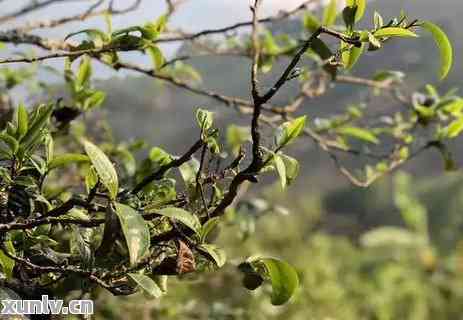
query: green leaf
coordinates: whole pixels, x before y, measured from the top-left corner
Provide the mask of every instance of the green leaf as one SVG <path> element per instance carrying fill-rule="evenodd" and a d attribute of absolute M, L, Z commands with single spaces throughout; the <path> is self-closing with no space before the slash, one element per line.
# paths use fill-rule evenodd
<path fill-rule="evenodd" d="M 249 127 L 244 127 L 238 126 L 231 124 L 227 129 L 226 138 L 227 136 L 227 143 L 228 145 L 231 149 L 234 154 L 237 155 L 241 146 L 246 142 L 249 141 L 251 136 Z"/>
<path fill-rule="evenodd" d="M 311 48 L 321 59 L 325 64 L 323 65 L 323 69 L 329 74 L 330 74 L 333 79 L 336 77 L 337 69 L 336 65 L 328 64 L 325 63 L 326 61 L 334 56 L 330 49 L 329 48 L 323 41 L 318 38 L 314 38 L 312 42 Z"/>
<path fill-rule="evenodd" d="M 351 33 L 353 30 L 355 22 L 355 17 L 357 10 L 357 6 L 355 5 L 353 6 L 348 6 L 343 9 L 342 14 L 344 22 L 346 26 L 348 32 Z"/>
<path fill-rule="evenodd" d="M 106 98 L 106 93 L 102 91 L 94 91 L 85 101 L 83 106 L 84 110 L 89 110 L 93 108 L 96 108 L 102 105 Z"/>
<path fill-rule="evenodd" d="M 72 163 L 79 163 L 86 162 L 90 161 L 89 157 L 85 155 L 79 154 L 70 153 L 66 154 L 60 155 L 54 158 L 53 159 L 48 165 L 48 170 L 52 170 L 56 168 L 61 167 L 68 165 Z"/>
<path fill-rule="evenodd" d="M 171 207 L 167 207 L 169 208 L 164 208 L 159 210 L 155 210 L 155 214 L 156 213 L 160 215 L 165 216 L 178 221 L 186 226 L 196 233 L 200 235 L 201 228 L 201 224 L 197 216 L 183 209 L 179 208 Z"/>
<path fill-rule="evenodd" d="M 185 163 L 184 163 L 178 168 L 184 181 L 187 185 L 196 185 L 196 176 L 200 166 L 199 161 L 193 158 L 191 160 Z"/>
<path fill-rule="evenodd" d="M 149 155 L 149 159 L 154 162 L 156 162 L 159 166 L 163 166 L 169 164 L 172 160 L 172 156 L 169 154 L 164 150 L 158 147 L 153 147 L 150 151 Z"/>
<path fill-rule="evenodd" d="M 13 276 L 13 269 L 15 265 L 15 261 L 7 256 L 4 252 L 0 250 L 0 265 L 2 266 L 2 270 L 5 275 L 6 275 L 7 279 L 11 279 Z M 9 253 L 14 255 L 16 253 L 15 249 L 11 240 L 8 240 L 4 242 L 6 249 Z"/>
<path fill-rule="evenodd" d="M 276 154 L 273 156 L 273 160 L 276 169 L 280 178 L 280 181 L 282 189 L 285 189 L 286 185 L 287 187 L 286 173 L 286 169 L 285 164 L 282 159 L 278 154 Z"/>
<path fill-rule="evenodd" d="M 154 70 L 158 70 L 164 66 L 165 60 L 164 56 L 162 52 L 159 48 L 158 46 L 150 45 L 145 49 L 146 53 L 150 56 L 152 61 Z"/>
<path fill-rule="evenodd" d="M 357 6 L 357 8 L 355 16 L 355 22 L 358 22 L 364 16 L 366 8 L 366 0 L 347 0 L 346 3 L 347 6 L 352 7 Z"/>
<path fill-rule="evenodd" d="M 54 108 L 55 107 L 51 104 L 47 106 L 42 105 L 38 107 L 37 116 L 33 120 L 26 134 L 19 142 L 27 148 L 31 147 L 40 135 L 41 131 L 49 120 Z"/>
<path fill-rule="evenodd" d="M 102 184 L 107 188 L 109 192 L 110 198 L 114 200 L 117 195 L 119 186 L 118 185 L 118 177 L 115 169 L 113 165 L 107 156 L 95 145 L 87 140 L 83 140 L 84 148 L 92 163 L 97 172 Z"/>
<path fill-rule="evenodd" d="M 219 217 L 215 217 L 210 219 L 203 225 L 202 225 L 200 233 L 200 241 L 203 242 L 205 241 L 207 237 L 216 227 L 220 221 L 220 219 Z"/>
<path fill-rule="evenodd" d="M 337 14 L 337 0 L 330 0 L 324 11 L 323 18 L 323 25 L 326 26 L 330 26 L 334 24 L 336 20 Z"/>
<path fill-rule="evenodd" d="M 196 112 L 196 119 L 198 124 L 200 128 L 203 132 L 211 128 L 213 123 L 213 113 L 209 111 L 202 109 L 198 109 Z"/>
<path fill-rule="evenodd" d="M 396 247 L 404 246 L 413 247 L 420 246 L 426 244 L 426 239 L 422 236 L 416 233 L 410 231 L 404 228 L 396 227 L 389 227 L 379 227 L 367 232 L 361 237 L 360 242 L 364 247 L 374 248 L 375 247 Z"/>
<path fill-rule="evenodd" d="M 401 28 L 397 27 L 386 27 L 378 30 L 373 33 L 375 37 L 379 38 L 384 37 L 418 37 L 418 35 L 408 29 Z"/>
<path fill-rule="evenodd" d="M 28 128 L 28 114 L 26 108 L 23 103 L 18 106 L 17 113 L 17 129 L 18 139 L 22 138 L 27 132 Z"/>
<path fill-rule="evenodd" d="M 302 132 L 304 128 L 306 121 L 306 116 L 301 116 L 291 121 L 285 122 L 277 129 L 276 144 L 279 148 L 287 145 L 293 142 Z"/>
<path fill-rule="evenodd" d="M 282 159 L 284 163 L 286 171 L 286 175 L 287 185 L 290 185 L 295 179 L 298 175 L 300 170 L 300 166 L 298 161 L 295 159 L 291 157 L 284 154 L 279 154 Z"/>
<path fill-rule="evenodd" d="M 287 302 L 292 296 L 299 285 L 299 281 L 298 276 L 294 268 L 286 262 L 275 258 L 259 258 L 251 262 L 253 265 L 260 264 L 264 267 L 264 271 L 262 274 L 265 278 L 269 278 L 272 286 L 271 303 L 274 305 L 281 305 Z M 260 271 L 261 267 L 256 270 Z"/>
<path fill-rule="evenodd" d="M 139 286 L 150 296 L 154 298 L 160 298 L 163 294 L 163 292 L 153 279 L 145 275 L 134 273 L 128 273 L 129 278 L 131 279 Z"/>
<path fill-rule="evenodd" d="M 369 142 L 374 144 L 378 144 L 379 142 L 378 138 L 371 132 L 365 129 L 356 127 L 342 127 L 336 130 L 338 134 L 350 136 L 355 138 Z"/>
<path fill-rule="evenodd" d="M 0 140 L 4 142 L 10 149 L 13 154 L 15 154 L 17 151 L 19 147 L 19 143 L 18 142 L 15 138 L 4 132 L 2 133 L 0 133 Z"/>
<path fill-rule="evenodd" d="M 423 22 L 420 26 L 431 33 L 439 49 L 440 53 L 441 64 L 440 69 L 439 75 L 441 80 L 445 78 L 448 74 L 452 66 L 453 60 L 453 49 L 451 43 L 448 38 L 444 31 L 438 26 L 428 21 Z"/>
<path fill-rule="evenodd" d="M 77 91 L 88 84 L 89 81 L 92 74 L 92 70 L 90 57 L 86 55 L 84 55 L 82 59 L 80 64 L 75 82 L 76 87 Z"/>
<path fill-rule="evenodd" d="M 309 12 L 308 11 L 304 14 L 304 18 L 303 22 L 304 26 L 307 30 L 311 32 L 315 32 L 321 25 L 321 23 L 318 18 Z"/>
<path fill-rule="evenodd" d="M 460 135 L 460 134 L 463 130 L 463 116 L 451 122 L 444 130 L 445 133 L 446 131 L 446 137 L 449 138 L 454 138 Z"/>
<path fill-rule="evenodd" d="M 85 34 L 91 39 L 97 39 L 106 40 L 109 38 L 108 37 L 103 31 L 96 29 L 85 29 L 72 33 L 68 34 L 64 39 L 64 41 L 65 41 L 74 36 L 81 34 Z"/>
<path fill-rule="evenodd" d="M 224 251 L 220 249 L 216 246 L 211 244 L 202 244 L 197 247 L 197 248 L 204 253 L 206 253 L 209 257 L 213 259 L 215 263 L 219 268 L 223 266 L 225 264 L 226 260 L 226 255 Z"/>
<path fill-rule="evenodd" d="M 355 65 L 363 52 L 364 47 L 364 43 L 362 43 L 360 47 L 357 47 L 353 46 L 346 51 L 345 50 L 342 54 L 342 61 L 346 70 L 348 70 L 352 69 L 354 65 Z"/>
<path fill-rule="evenodd" d="M 127 245 L 129 253 L 130 263 L 133 266 L 149 253 L 150 241 L 150 232 L 147 224 L 139 212 L 124 204 L 116 203 L 115 206 L 115 211 L 118 217 Z"/>

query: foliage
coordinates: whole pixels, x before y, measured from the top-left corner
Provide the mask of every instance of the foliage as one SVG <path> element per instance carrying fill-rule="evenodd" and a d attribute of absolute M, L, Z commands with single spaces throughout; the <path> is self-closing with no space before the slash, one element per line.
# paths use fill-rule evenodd
<path fill-rule="evenodd" d="M 386 23 L 376 12 L 371 26 L 359 29 L 357 24 L 365 14 L 366 1 L 348 1 L 341 15 L 345 25 L 338 26 L 337 1 L 329 1 L 320 20 L 311 12 L 303 17 L 306 40 L 300 41 L 290 35 L 275 35 L 268 30 L 258 28 L 261 0 L 256 0 L 252 8 L 251 33 L 228 41 L 204 42 L 214 54 L 238 52 L 251 60 L 251 100 L 228 96 L 198 87 L 201 77 L 195 69 L 183 61 L 189 57 L 178 57 L 167 61 L 162 52 L 161 42 L 196 41 L 210 34 L 223 34 L 240 26 L 175 36 L 169 28 L 169 18 L 177 6 L 169 2 L 169 11 L 150 22 L 114 30 L 111 23 L 112 3 L 104 13 L 107 29 L 84 29 L 71 32 L 58 43 L 22 31 L 0 33 L 0 39 L 6 43 L 34 45 L 46 50 L 60 50 L 49 55 L 3 59 L 0 63 L 33 63 L 59 57 L 66 58 L 62 72 L 67 92 L 66 97 L 54 100 L 45 91 L 37 103 L 20 104 L 5 116 L 0 135 L 0 183 L 1 205 L 0 220 L 2 285 L 13 289 L 20 296 L 39 296 L 45 289 L 53 295 L 69 298 L 76 289 L 83 296 L 92 296 L 104 289 L 115 295 L 131 295 L 142 290 L 154 299 L 165 295 L 174 277 L 185 279 L 235 265 L 243 274 L 244 287 L 271 296 L 264 304 L 283 305 L 292 299 L 298 305 L 303 290 L 315 301 L 323 297 L 311 291 L 318 286 L 308 278 L 299 279 L 298 270 L 280 258 L 253 254 L 243 262 L 228 261 L 224 249 L 233 250 L 232 244 L 222 247 L 213 241 L 228 215 L 231 224 L 241 213 L 233 210 L 243 186 L 256 182 L 268 172 L 277 173 L 282 189 L 294 182 L 300 170 L 298 160 L 286 154 L 287 148 L 303 136 L 308 136 L 333 158 L 340 171 L 356 185 L 366 186 L 425 150 L 435 148 L 443 155 L 446 169 L 454 169 L 454 163 L 445 143 L 458 136 L 463 129 L 461 98 L 452 91 L 442 95 L 432 85 L 402 102 L 410 107 L 367 124 L 363 106 L 349 106 L 344 113 L 325 119 L 312 119 L 296 112 L 305 99 L 318 95 L 312 92 L 315 77 L 334 83 L 341 80 L 371 87 L 379 94 L 384 90 L 397 90 L 404 84 L 401 72 L 379 71 L 372 80 L 348 76 L 365 52 L 381 50 L 388 42 L 404 38 L 412 42 L 421 30 L 429 31 L 437 44 L 441 57 L 440 79 L 447 75 L 452 65 L 453 51 L 449 40 L 441 28 L 431 22 L 409 19 L 404 13 Z M 216 123 L 215 113 L 199 107 L 191 118 L 197 122 L 197 137 L 179 157 L 159 147 L 136 142 L 116 143 L 105 124 L 91 119 L 106 100 L 106 94 L 95 86 L 93 68 L 96 60 L 115 70 L 132 70 L 178 87 L 192 94 L 202 95 L 252 115 L 248 128 L 232 124 L 225 130 Z M 427 231 L 426 211 L 407 192 L 407 182 L 405 178 L 397 183 L 404 191 L 395 198 L 407 228 L 386 228 L 370 231 L 360 239 L 363 249 L 345 245 L 352 255 L 363 255 L 363 250 L 395 244 L 392 251 L 410 249 L 425 254 L 433 251 Z M 371 157 L 379 161 L 364 168 L 363 182 L 339 163 L 338 152 Z M 24 74 L 5 67 L 2 71 L 2 95 L 13 95 L 12 89 L 24 82 L 37 80 L 38 74 Z M 292 79 L 298 79 L 300 95 L 282 107 L 272 106 L 272 98 Z M 263 91 L 259 84 L 260 73 L 272 72 L 272 64 L 284 58 L 291 60 L 273 85 Z M 401 282 L 404 270 L 392 267 L 373 272 L 375 281 L 370 285 L 387 286 L 383 279 L 395 278 Z M 336 278 L 344 267 L 363 285 L 359 270 L 368 267 L 363 263 L 351 266 L 349 261 L 341 261 L 327 269 Z M 151 58 L 152 69 L 124 62 L 121 52 L 143 52 Z M 332 244 L 321 237 L 313 240 L 313 251 Z M 352 290 L 365 300 L 372 290 L 353 286 Z M 371 316 L 381 319 L 393 318 L 389 307 Z M 255 200 L 249 211 L 269 211 L 266 205 Z M 246 236 L 252 235 L 252 221 L 248 215 L 244 220 Z M 387 296 L 386 301 L 369 301 L 370 305 L 396 303 L 395 297 Z M 355 304 L 346 312 L 369 316 L 369 310 L 358 310 Z M 430 135 L 427 141 L 420 139 L 416 127 L 422 128 Z M 332 37 L 340 43 L 337 49 L 321 37 Z M 300 60 L 314 62 L 309 68 L 296 68 Z M 85 20 L 85 16 L 55 21 L 56 26 L 76 19 Z M 384 149 L 391 144 L 392 148 L 383 156 L 373 146 Z M 418 304 L 416 314 L 423 316 L 423 306 Z M 273 126 L 273 132 L 262 128 L 263 123 Z M 265 113 L 276 116 L 271 120 Z M 308 268 L 321 268 L 315 264 Z"/>

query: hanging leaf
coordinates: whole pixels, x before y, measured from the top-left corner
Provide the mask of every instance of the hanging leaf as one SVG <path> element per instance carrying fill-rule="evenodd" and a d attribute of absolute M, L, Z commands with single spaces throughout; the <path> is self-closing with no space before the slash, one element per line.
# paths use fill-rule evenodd
<path fill-rule="evenodd" d="M 292 296 L 299 285 L 299 278 L 294 268 L 286 262 L 275 258 L 268 258 L 254 257 L 248 259 L 246 263 L 240 264 L 239 269 L 247 275 L 257 275 L 265 279 L 270 280 L 272 288 L 271 301 L 272 305 L 281 305 L 287 302 Z M 259 280 L 258 277 L 252 277 L 256 280 Z"/>
<path fill-rule="evenodd" d="M 220 268 L 225 264 L 226 260 L 226 255 L 224 251 L 220 249 L 216 246 L 211 244 L 202 244 L 198 246 L 198 250 L 204 253 L 215 262 L 216 266 Z"/>
<path fill-rule="evenodd" d="M 284 163 L 281 157 L 277 154 L 276 153 L 273 157 L 273 161 L 276 169 L 280 178 L 280 181 L 282 189 L 285 189 L 287 185 L 286 174 L 286 168 Z"/>
<path fill-rule="evenodd" d="M 326 63 L 327 61 L 328 60 L 334 56 L 330 49 L 329 48 L 323 41 L 318 38 L 314 38 L 312 42 L 311 48 L 321 59 L 323 63 L 324 63 L 323 68 L 327 73 L 331 75 L 332 79 L 336 79 L 337 70 L 337 66 L 329 63 Z"/>
<path fill-rule="evenodd" d="M 158 70 L 164 66 L 165 60 L 164 56 L 162 52 L 159 48 L 159 47 L 154 45 L 150 45 L 145 49 L 147 54 L 150 56 L 153 63 L 154 70 Z"/>
<path fill-rule="evenodd" d="M 179 208 L 171 207 L 158 210 L 154 212 L 160 215 L 168 217 L 172 219 L 178 220 L 178 221 L 186 226 L 196 233 L 200 235 L 201 224 L 197 216 L 183 209 Z"/>
<path fill-rule="evenodd" d="M 207 237 L 216 227 L 220 221 L 220 219 L 219 217 L 215 217 L 210 219 L 203 225 L 202 225 L 200 233 L 200 241 L 203 242 L 205 241 Z"/>
<path fill-rule="evenodd" d="M 97 172 L 101 182 L 108 190 L 110 195 L 110 198 L 114 200 L 116 198 L 118 191 L 118 177 L 115 169 L 113 165 L 109 159 L 97 146 L 90 142 L 84 139 L 84 148 L 91 161 Z"/>
<path fill-rule="evenodd" d="M 128 277 L 131 279 L 140 287 L 150 296 L 154 298 L 159 298 L 163 295 L 163 291 L 161 289 L 154 280 L 149 277 L 145 275 L 134 273 L 128 273 Z"/>
<path fill-rule="evenodd" d="M 439 49 L 440 55 L 441 64 L 440 69 L 439 76 L 441 80 L 445 78 L 448 74 L 452 66 L 453 60 L 453 50 L 452 45 L 444 31 L 438 26 L 428 21 L 423 22 L 420 26 L 431 33 Z"/>
<path fill-rule="evenodd" d="M 353 46 L 347 50 L 342 53 L 342 59 L 345 69 L 348 70 L 352 69 L 353 67 L 357 62 L 363 52 L 364 47 L 364 43 L 362 43 L 360 47 Z"/>
<path fill-rule="evenodd" d="M 330 0 L 324 11 L 323 20 L 323 25 L 326 26 L 330 26 L 334 24 L 336 20 L 337 14 L 337 0 Z"/>
<path fill-rule="evenodd" d="M 77 91 L 86 86 L 87 86 L 92 74 L 92 70 L 90 57 L 86 55 L 84 55 L 81 61 L 76 78 L 75 82 L 76 90 Z"/>
<path fill-rule="evenodd" d="M 346 4 L 348 7 L 352 7 L 356 6 L 357 7 L 355 15 L 355 22 L 357 22 L 361 20 L 365 13 L 366 7 L 366 0 L 347 0 L 346 3 Z"/>
<path fill-rule="evenodd" d="M 70 153 L 66 154 L 60 155 L 54 158 L 48 165 L 48 170 L 52 170 L 56 168 L 61 167 L 68 165 L 72 163 L 81 163 L 90 161 L 89 157 L 85 155 L 79 154 Z"/>
<path fill-rule="evenodd" d="M 149 253 L 150 241 L 150 232 L 147 224 L 139 212 L 124 204 L 116 203 L 115 206 L 115 211 L 118 217 L 127 245 L 129 252 L 130 264 L 134 265 Z"/>
<path fill-rule="evenodd" d="M 295 179 L 298 176 L 300 168 L 299 162 L 295 159 L 291 157 L 284 154 L 280 154 L 280 156 L 284 163 L 285 167 L 286 175 L 287 185 L 290 185 Z"/>

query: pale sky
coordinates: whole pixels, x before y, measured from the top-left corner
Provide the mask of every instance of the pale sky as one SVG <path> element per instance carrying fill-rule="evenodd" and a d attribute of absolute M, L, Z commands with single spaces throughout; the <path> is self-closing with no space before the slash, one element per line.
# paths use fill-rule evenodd
<path fill-rule="evenodd" d="M 227 26 L 231 24 L 251 20 L 251 13 L 249 7 L 253 0 L 186 0 L 169 22 L 170 27 L 179 27 L 185 30 L 196 31 Z M 85 11 L 88 7 L 97 2 L 97 0 L 67 0 L 60 4 L 54 4 L 38 11 L 33 12 L 13 21 L 1 24 L 0 29 L 7 30 L 26 23 L 32 21 L 72 16 Z M 113 25 L 114 29 L 140 24 L 155 19 L 166 11 L 165 0 L 143 0 L 141 6 L 135 11 L 125 15 L 113 17 Z M 63 39 L 67 34 L 88 28 L 106 28 L 102 17 L 97 17 L 83 22 L 70 23 L 58 28 L 33 31 L 34 33 L 48 38 Z M 281 10 L 291 10 L 302 4 L 305 0 L 263 0 L 261 11 L 261 17 L 277 14 Z M 10 12 L 14 12 L 34 0 L 1 0 L 0 16 Z M 143 63 L 149 63 L 149 59 L 136 53 L 123 54 L 128 59 Z M 136 0 L 114 0 L 114 8 L 121 9 L 129 6 Z M 163 45 L 163 51 L 166 56 L 171 56 L 178 47 L 179 43 L 172 45 Z M 62 58 L 44 62 L 53 66 L 59 66 L 63 63 Z M 104 77 L 115 74 L 106 70 L 106 66 L 98 74 Z M 4 51 L 0 53 L 0 57 L 4 57 L 8 52 Z M 95 65 L 99 70 L 102 66 Z M 120 76 L 125 74 L 121 71 Z M 109 0 L 105 2 L 106 7 Z"/>

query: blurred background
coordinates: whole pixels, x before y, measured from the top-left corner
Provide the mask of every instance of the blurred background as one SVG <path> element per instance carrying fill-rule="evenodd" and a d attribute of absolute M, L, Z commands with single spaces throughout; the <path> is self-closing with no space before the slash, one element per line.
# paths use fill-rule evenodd
<path fill-rule="evenodd" d="M 310 142 L 302 140 L 288 152 L 301 160 L 301 173 L 296 182 L 283 193 L 274 178 L 261 187 L 249 189 L 240 204 L 226 215 L 226 226 L 216 241 L 226 249 L 231 261 L 221 271 L 211 275 L 182 279 L 169 288 L 169 295 L 154 301 L 140 295 L 128 298 L 116 298 L 104 293 L 96 303 L 99 309 L 98 319 L 308 319 L 333 320 L 376 319 L 380 320 L 463 319 L 463 182 L 460 172 L 444 173 L 441 155 L 431 151 L 413 161 L 404 168 L 407 173 L 400 172 L 382 179 L 367 190 L 352 186 L 337 171 L 328 156 Z M 180 152 L 192 143 L 198 133 L 190 115 L 198 106 L 215 111 L 219 123 L 246 123 L 249 119 L 214 102 L 127 72 L 118 75 L 99 65 L 96 87 L 109 93 L 105 105 L 94 117 L 107 119 L 116 140 L 144 139 L 149 145 L 161 147 L 172 153 Z M 375 9 L 385 17 L 397 16 L 402 8 L 413 17 L 432 20 L 441 26 L 452 40 L 456 54 L 452 74 L 443 82 L 438 82 L 434 72 L 438 65 L 437 50 L 429 38 L 393 42 L 378 53 L 368 54 L 352 73 L 370 78 L 379 69 L 398 69 L 407 73 L 407 86 L 411 91 L 423 88 L 429 78 L 441 92 L 461 86 L 463 41 L 459 35 L 463 27 L 463 4 L 458 0 L 377 0 L 369 2 L 365 23 L 370 24 Z M 286 306 L 272 307 L 262 289 L 250 292 L 243 288 L 234 262 L 256 252 L 281 257 L 296 267 L 301 279 L 301 286 L 295 297 Z M 228 25 L 235 22 L 249 20 L 248 0 L 191 0 L 173 18 L 173 25 L 194 30 Z M 189 63 L 201 74 L 202 86 L 231 95 L 249 98 L 249 60 L 237 57 L 209 57 L 193 59 Z M 369 89 L 340 84 L 330 88 L 326 96 L 309 100 L 300 110 L 314 119 L 332 114 L 350 105 L 365 102 L 379 114 L 387 108 L 393 108 L 397 102 L 372 95 Z M 154 18 L 163 8 L 162 1 L 146 1 L 143 7 L 127 16 L 115 18 L 115 26 L 124 26 Z M 265 15 L 297 6 L 301 1 L 264 0 Z M 302 33 L 301 18 L 272 26 L 272 32 Z M 82 7 L 79 1 L 46 10 L 47 14 L 71 12 Z M 449 147 L 458 165 L 463 159 L 463 150 L 459 140 Z M 276 96 L 275 103 L 286 101 L 294 92 L 290 86 Z M 78 29 L 78 24 L 53 31 L 52 35 L 58 37 Z M 174 46 L 164 48 L 171 56 L 176 52 L 191 52 L 191 48 Z M 5 2 L 1 10 L 14 8 L 18 3 Z M 269 79 L 278 74 L 280 67 L 276 66 Z M 53 94 L 59 95 L 61 89 L 58 82 Z M 359 159 L 353 158 L 344 161 L 355 163 Z M 27 16 L 32 20 L 43 16 Z M 54 61 L 51 65 L 60 65 L 61 61 Z M 48 72 L 43 77 L 54 78 Z M 95 27 L 104 22 L 94 21 Z"/>

